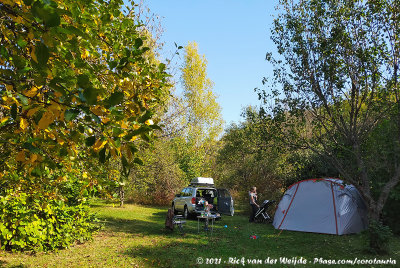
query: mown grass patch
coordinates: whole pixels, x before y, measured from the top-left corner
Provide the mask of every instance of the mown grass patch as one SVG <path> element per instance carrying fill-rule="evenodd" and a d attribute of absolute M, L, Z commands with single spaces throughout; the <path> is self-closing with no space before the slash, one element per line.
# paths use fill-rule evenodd
<path fill-rule="evenodd" d="M 367 253 L 365 249 L 366 234 L 340 236 L 284 231 L 280 233 L 269 224 L 253 224 L 248 222 L 247 216 L 239 213 L 233 217 L 225 216 L 215 224 L 213 236 L 203 231 L 198 234 L 197 219 L 188 220 L 184 227 L 186 234 L 182 236 L 176 229 L 173 233 L 165 229 L 164 224 L 167 208 L 163 207 L 152 207 L 127 204 L 123 209 L 108 203 L 97 201 L 91 209 L 96 212 L 104 227 L 95 237 L 93 241 L 77 245 L 65 250 L 31 255 L 27 253 L 8 253 L 2 252 L 0 259 L 0 265 L 7 267 L 195 267 L 199 266 L 210 267 L 229 267 L 229 258 L 256 260 L 277 259 L 277 264 L 271 267 L 290 267 L 291 265 L 279 264 L 279 258 L 284 257 L 289 259 L 302 257 L 308 260 L 307 265 L 295 265 L 303 267 L 326 267 L 326 265 L 313 265 L 314 258 L 322 258 L 326 260 L 352 259 L 394 259 L 400 264 L 400 240 L 396 238 L 391 242 L 392 251 L 390 256 L 376 256 Z M 212 259 L 218 261 L 221 257 L 221 265 L 198 265 L 197 260 L 200 256 L 204 262 Z M 250 235 L 258 235 L 258 239 L 249 239 Z"/>

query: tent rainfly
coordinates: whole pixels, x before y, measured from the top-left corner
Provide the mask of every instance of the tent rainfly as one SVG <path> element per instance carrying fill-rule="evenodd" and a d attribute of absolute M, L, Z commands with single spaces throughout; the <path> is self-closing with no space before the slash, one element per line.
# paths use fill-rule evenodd
<path fill-rule="evenodd" d="M 321 233 L 341 235 L 345 234 L 356 233 L 366 229 L 368 225 L 367 208 L 358 190 L 352 185 L 346 185 L 340 179 L 324 178 L 322 179 L 316 179 L 304 180 L 291 185 L 285 193 L 280 202 L 275 213 L 273 225 L 276 229 L 297 231 Z"/>

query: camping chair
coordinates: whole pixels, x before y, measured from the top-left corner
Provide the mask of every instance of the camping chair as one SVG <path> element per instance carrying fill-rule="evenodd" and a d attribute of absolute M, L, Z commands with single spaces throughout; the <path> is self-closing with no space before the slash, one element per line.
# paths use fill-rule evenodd
<path fill-rule="evenodd" d="M 178 226 L 181 234 L 184 234 L 183 228 L 183 224 L 187 223 L 183 216 L 178 215 L 174 215 L 174 213 L 172 209 L 168 209 L 167 215 L 165 223 L 165 227 L 171 230 L 172 232 L 176 224 Z"/>
<path fill-rule="evenodd" d="M 183 228 L 183 224 L 187 223 L 186 222 L 186 221 L 183 216 L 179 215 L 175 215 L 173 219 L 173 224 L 178 226 L 181 234 L 183 235 L 184 233 Z"/>

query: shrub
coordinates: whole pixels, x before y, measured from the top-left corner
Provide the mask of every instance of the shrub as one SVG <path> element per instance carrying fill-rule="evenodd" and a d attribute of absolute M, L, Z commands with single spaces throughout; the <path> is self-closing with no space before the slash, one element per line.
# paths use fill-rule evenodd
<path fill-rule="evenodd" d="M 384 225 L 380 222 L 371 220 L 369 224 L 369 241 L 370 251 L 375 254 L 388 254 L 390 250 L 389 245 L 390 238 L 392 237 L 392 233 L 389 227 Z"/>
<path fill-rule="evenodd" d="M 25 193 L 15 192 L 6 192 L 6 195 L 0 197 L 0 228 L 0 235 L 1 249 L 15 251 L 34 251 L 53 250 L 59 248 L 65 248 L 77 241 L 91 240 L 93 232 L 99 228 L 95 223 L 95 218 L 93 214 L 89 213 L 89 208 L 87 204 L 82 203 L 75 205 L 68 205 L 62 201 L 58 200 L 50 200 Z"/>

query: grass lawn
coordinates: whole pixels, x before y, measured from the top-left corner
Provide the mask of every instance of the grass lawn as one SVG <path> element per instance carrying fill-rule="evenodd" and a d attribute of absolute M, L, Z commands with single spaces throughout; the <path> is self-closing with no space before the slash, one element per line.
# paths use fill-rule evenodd
<path fill-rule="evenodd" d="M 396 260 L 397 265 L 384 265 L 391 267 L 399 267 L 400 261 L 400 240 L 398 236 L 391 241 L 392 253 L 388 256 L 377 256 L 369 254 L 365 251 L 366 234 L 340 236 L 284 231 L 280 233 L 269 224 L 250 224 L 246 215 L 239 213 L 233 217 L 225 216 L 215 224 L 213 237 L 203 231 L 198 234 L 197 229 L 197 220 L 188 220 L 184 228 L 185 235 L 180 235 L 177 229 L 173 232 L 164 229 L 164 224 L 167 208 L 158 208 L 127 204 L 123 209 L 103 202 L 93 203 L 93 209 L 104 224 L 104 228 L 89 242 L 56 252 L 31 254 L 23 253 L 9 253 L 1 252 L 0 259 L 0 266 L 7 267 L 195 267 L 199 266 L 208 267 L 230 267 L 229 260 L 240 262 L 243 256 L 247 266 L 265 267 L 264 261 L 269 258 L 272 262 L 276 258 L 276 264 L 270 267 L 289 267 L 294 265 L 280 263 L 280 257 L 299 261 L 301 257 L 307 260 L 307 265 L 295 264 L 301 267 L 327 267 L 322 265 L 313 264 L 315 258 L 327 260 L 352 260 L 356 258 L 366 260 L 385 260 L 389 259 Z M 254 261 L 261 261 L 264 265 L 247 265 L 247 259 Z M 205 265 L 206 261 L 213 262 L 220 262 L 220 265 Z M 382 265 L 354 265 L 360 267 L 377 267 Z M 202 258 L 203 265 L 197 265 L 198 258 Z M 249 239 L 250 235 L 257 235 L 259 239 Z M 347 267 L 344 265 L 333 265 L 337 267 Z"/>

